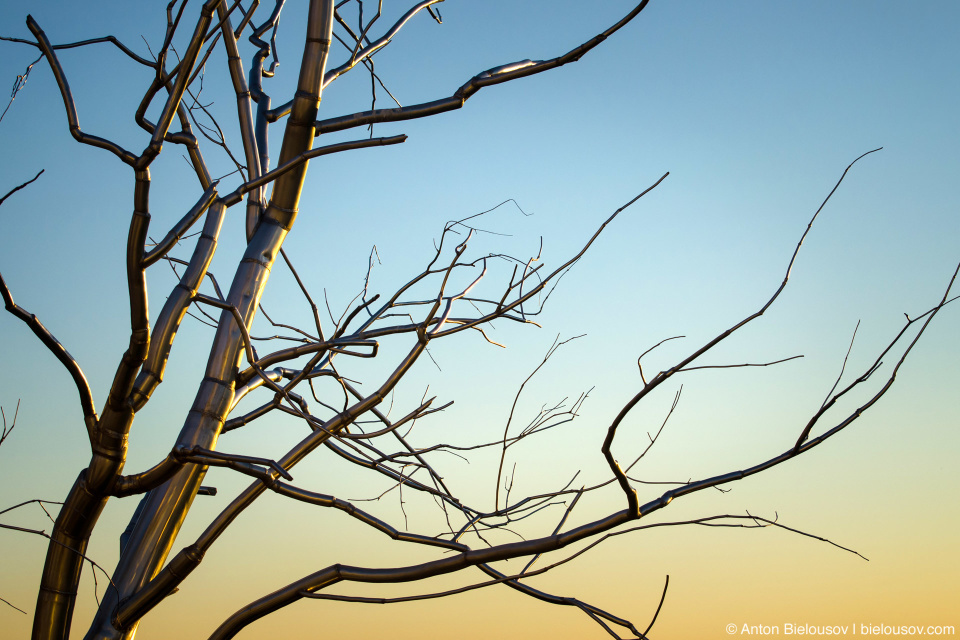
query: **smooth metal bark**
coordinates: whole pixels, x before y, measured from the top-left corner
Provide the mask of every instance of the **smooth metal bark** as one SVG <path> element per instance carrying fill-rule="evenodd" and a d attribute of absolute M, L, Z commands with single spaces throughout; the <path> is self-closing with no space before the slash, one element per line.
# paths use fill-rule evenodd
<path fill-rule="evenodd" d="M 33 637 L 40 640 L 68 637 L 83 558 L 89 538 L 108 499 L 110 486 L 122 469 L 126 454 L 127 433 L 133 420 L 133 411 L 126 402 L 137 371 L 146 356 L 149 340 L 145 275 L 143 269 L 143 249 L 149 223 L 148 200 L 150 177 L 147 169 L 136 172 L 134 205 L 127 245 L 127 269 L 131 316 L 131 334 L 129 347 L 121 359 L 104 411 L 92 433 L 92 455 L 88 467 L 81 472 L 59 513 L 53 529 L 42 576 L 34 619 Z"/>
<path fill-rule="evenodd" d="M 249 180 L 257 179 L 261 172 L 261 168 L 251 105 L 251 94 L 245 78 L 237 42 L 225 4 L 221 3 L 217 6 L 218 16 L 222 22 L 221 30 L 227 54 L 230 75 L 237 98 L 237 112 Z M 251 238 L 261 212 L 261 198 L 262 190 L 257 189 L 248 195 L 246 223 L 247 239 Z"/>
<path fill-rule="evenodd" d="M 180 100 L 186 87 L 185 82 L 179 82 L 166 103 L 159 126 L 145 154 L 137 158 L 108 140 L 82 133 L 69 84 L 50 43 L 35 21 L 28 16 L 27 24 L 52 68 L 63 99 L 72 135 L 80 142 L 111 151 L 135 169 L 134 209 L 127 241 L 126 264 L 130 310 L 131 333 L 128 348 L 121 359 L 102 415 L 89 430 L 92 453 L 90 463 L 79 475 L 61 509 L 51 534 L 35 611 L 32 636 L 38 640 L 66 639 L 69 635 L 79 576 L 89 538 L 109 497 L 112 484 L 121 472 L 125 460 L 128 434 L 135 413 L 127 401 L 133 388 L 136 376 L 147 355 L 150 340 L 144 255 L 150 218 L 148 201 L 150 185 L 149 164 L 159 151 L 167 129 L 180 106 Z M 208 2 L 203 11 L 183 64 L 188 69 L 193 65 L 214 6 Z"/>
<path fill-rule="evenodd" d="M 273 110 L 262 83 L 276 69 L 276 29 L 284 0 L 276 0 L 271 16 L 258 27 L 251 21 L 259 4 L 206 0 L 182 60 L 171 44 L 188 2 L 167 4 L 167 32 L 153 62 L 140 58 L 109 37 L 88 42 L 109 41 L 155 73 L 134 117 L 150 139 L 139 157 L 107 139 L 82 133 L 68 80 L 55 52 L 85 43 L 51 45 L 34 21 L 28 21 L 38 47 L 48 59 L 67 112 L 69 131 L 79 142 L 109 151 L 135 170 L 134 205 L 126 247 L 126 270 L 130 308 L 130 341 L 116 371 L 102 417 L 98 417 L 81 367 L 36 318 L 16 305 L 2 277 L 0 288 L 7 310 L 26 323 L 70 372 L 79 391 L 92 451 L 90 464 L 81 472 L 56 520 L 38 598 L 34 637 L 67 639 L 87 542 L 108 499 L 145 495 L 121 541 L 121 558 L 86 638 L 133 638 L 141 620 L 192 575 L 212 546 L 258 497 L 269 492 L 321 508 L 332 508 L 394 540 L 445 550 L 430 560 L 386 568 L 322 563 L 304 570 L 306 576 L 249 603 L 215 629 L 214 638 L 231 638 L 252 622 L 303 598 L 378 603 L 427 599 L 499 583 L 548 603 L 578 607 L 613 636 L 609 622 L 646 639 L 631 622 L 574 598 L 547 593 L 524 583 L 615 535 L 648 528 L 741 518 L 758 523 L 776 524 L 753 516 L 712 516 L 689 521 L 626 524 L 662 510 L 677 498 L 746 478 L 803 454 L 853 423 L 890 388 L 904 359 L 949 296 L 950 286 L 939 305 L 908 323 L 863 375 L 835 394 L 840 378 L 789 450 L 751 466 L 676 485 L 652 500 L 638 496 L 631 470 L 647 452 L 622 467 L 613 453 L 618 431 L 639 404 L 677 374 L 696 369 L 777 364 L 699 365 L 702 356 L 765 312 L 785 287 L 791 270 L 766 305 L 647 380 L 638 359 L 642 389 L 622 404 L 599 449 L 610 469 L 609 477 L 590 487 L 564 487 L 536 495 L 499 499 L 507 446 L 575 418 L 586 394 L 570 406 L 546 407 L 525 429 L 517 430 L 512 408 L 501 439 L 469 446 L 419 442 L 408 436 L 416 421 L 441 409 L 425 398 L 401 420 L 391 420 L 385 402 L 432 342 L 463 331 L 483 332 L 495 319 L 532 323 L 556 283 L 616 217 L 667 176 L 616 210 L 572 257 L 557 268 L 541 270 L 540 253 L 526 261 L 498 254 L 467 258 L 474 215 L 448 223 L 424 270 L 390 294 L 371 295 L 369 270 L 361 293 L 331 325 L 322 328 L 318 308 L 282 246 L 295 221 L 309 160 L 328 154 L 404 141 L 405 135 L 374 138 L 371 125 L 426 117 L 459 108 L 480 89 L 547 71 L 578 60 L 630 21 L 648 4 L 643 0 L 614 25 L 558 57 L 505 63 L 475 75 L 448 97 L 393 109 L 377 109 L 376 82 L 374 59 L 418 12 L 432 13 L 441 0 L 418 0 L 378 37 L 370 30 L 381 17 L 382 2 L 372 17 L 360 3 L 341 2 L 311 0 L 295 98 Z M 170 452 L 145 471 L 122 476 L 128 430 L 161 383 L 178 329 L 192 306 L 208 316 L 216 331 L 194 402 Z M 434 535 L 407 532 L 357 507 L 357 503 L 294 485 L 289 470 L 321 448 L 363 471 L 386 478 L 402 498 L 409 492 L 432 499 L 443 510 L 447 527 Z M 149 233 L 150 164 L 165 144 L 183 145 L 203 193 L 157 244 Z M 463 502 L 432 464 L 434 452 L 464 452 L 490 446 L 502 448 L 492 510 Z M 277 256 L 281 254 L 313 311 L 315 327 L 305 329 L 265 318 L 284 335 L 251 338 L 250 329 Z M 208 466 L 222 466 L 256 479 L 216 516 L 193 543 L 169 557 Z M 219 436 L 270 414 L 294 416 L 310 432 L 278 459 L 217 449 Z M 228 148 L 228 137 L 198 97 L 203 87 L 193 84 L 219 44 L 223 45 L 237 109 L 233 114 L 243 148 L 242 158 Z M 476 568 L 493 579 L 441 592 L 386 598 L 325 593 L 325 587 L 343 582 L 400 583 Z M 369 70 L 373 93 L 369 110 L 318 121 L 319 95 L 338 77 L 361 65 Z M 880 389 L 852 413 L 825 429 L 817 425 L 842 396 L 868 379 L 912 324 L 926 319 Z M 229 210 L 245 199 L 245 250 L 225 297 L 209 269 Z M 225 195 L 218 193 L 190 124 L 202 110 L 214 126 L 197 121 L 197 133 L 221 148 L 241 176 L 241 184 Z M 356 386 L 336 368 L 345 359 L 386 357 L 380 338 L 405 343 L 395 367 L 383 369 L 383 378 Z M 566 510 L 550 536 L 537 532 L 517 542 L 483 537 L 569 499 Z M 606 487 L 620 489 L 626 504 L 564 532 L 567 520 L 581 496 Z M 164 260 L 174 267 L 178 278 L 150 332 L 145 269 Z M 371 124 L 370 138 L 313 147 L 314 136 Z M 269 124 L 288 117 L 275 168 L 271 171 L 267 144 Z M 514 269 L 501 289 L 489 291 L 488 264 L 502 259 Z M 172 256 L 201 216 L 205 220 L 189 261 Z M 254 53 L 246 82 L 237 40 L 252 25 Z M 326 69 L 334 21 L 347 56 L 341 65 Z M 520 556 L 530 559 L 519 573 L 507 574 L 491 564 Z M 254 352 L 253 340 L 293 340 L 261 357 Z M 241 398 L 253 392 L 260 407 L 231 416 Z M 335 382 L 335 401 L 311 388 L 314 381 Z M 145 118 L 154 100 L 162 100 L 156 124 Z M 569 556 L 556 562 L 543 555 L 566 548 Z M 216 297 L 199 292 L 206 279 L 214 282 Z M 571 553 L 570 544 L 590 541 L 585 548 Z M 205 313 L 211 307 L 222 311 L 218 320 Z M 267 188 L 274 189 L 268 206 L 262 205 Z"/>
<path fill-rule="evenodd" d="M 148 494 L 142 513 L 128 541 L 114 576 L 116 590 L 101 606 L 87 639 L 132 638 L 136 631 L 136 620 L 121 630 L 114 625 L 114 611 L 117 603 L 150 580 L 160 569 L 187 514 L 205 473 L 205 468 L 191 463 L 164 485 Z M 239 312 L 248 327 L 251 323 L 274 261 L 295 218 L 308 162 L 277 177 L 270 203 L 255 230 L 235 274 L 227 299 Z M 203 380 L 185 424 L 178 438 L 178 445 L 214 449 L 226 416 L 233 403 L 236 376 L 242 351 L 243 333 L 230 312 L 224 311 L 221 315 Z M 333 0 L 314 0 L 310 3 L 307 34 L 297 94 L 290 119 L 287 123 L 279 162 L 296 158 L 311 148 L 326 62 L 332 36 Z"/>

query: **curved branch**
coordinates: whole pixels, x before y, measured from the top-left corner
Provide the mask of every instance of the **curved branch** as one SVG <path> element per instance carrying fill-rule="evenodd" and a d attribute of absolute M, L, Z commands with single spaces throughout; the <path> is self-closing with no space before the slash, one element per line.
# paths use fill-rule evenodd
<path fill-rule="evenodd" d="M 211 640 L 225 640 L 233 637 L 251 623 L 271 613 L 302 599 L 305 595 L 343 581 L 378 583 L 392 583 L 407 582 L 450 573 L 474 566 L 517 557 L 558 550 L 578 541 L 604 532 L 637 517 L 628 510 L 623 510 L 562 534 L 463 552 L 437 560 L 404 567 L 376 569 L 337 564 L 328 567 L 288 585 L 248 605 L 228 618 L 211 636 Z"/>
<path fill-rule="evenodd" d="M 0 275 L 0 294 L 4 301 L 6 310 L 24 322 L 67 370 L 73 379 L 80 397 L 80 401 L 88 436 L 92 438 L 93 433 L 97 425 L 98 418 L 89 384 L 79 364 L 60 342 L 42 323 L 34 314 L 28 312 L 16 304 L 1 274 Z"/>
<path fill-rule="evenodd" d="M 51 46 L 53 50 L 61 50 L 81 47 L 93 44 L 109 42 L 113 44 L 130 58 L 143 65 L 152 68 L 156 68 L 156 63 L 141 57 L 127 47 L 114 36 L 104 36 L 71 43 L 56 45 Z M 18 38 L 0 36 L 0 40 L 30 45 L 39 48 L 38 44 L 34 42 Z"/>
<path fill-rule="evenodd" d="M 182 60 L 179 65 L 179 72 L 165 104 L 159 117 L 150 141 L 135 165 L 138 170 L 147 167 L 160 152 L 163 142 L 177 112 L 190 79 L 190 73 L 196 63 L 207 29 L 211 22 L 214 7 L 221 4 L 221 0 L 208 0 L 202 6 L 199 19 L 192 37 Z M 162 74 L 162 63 L 165 53 L 161 51 L 158 67 L 158 75 Z M 172 28 L 167 37 L 168 41 L 172 34 Z"/>
<path fill-rule="evenodd" d="M 76 108 L 70 87 L 65 74 L 52 46 L 45 34 L 33 18 L 28 14 L 27 19 L 27 26 L 37 40 L 39 47 L 49 62 L 59 88 L 64 104 L 71 134 L 78 142 L 107 150 L 115 155 L 127 165 L 134 166 L 137 160 L 136 156 L 115 143 L 100 137 L 83 133 L 80 128 Z"/>
<path fill-rule="evenodd" d="M 144 269 L 162 259 L 209 208 L 216 198 L 216 191 L 219 181 L 214 181 L 203 193 L 198 201 L 155 247 L 146 253 L 143 258 L 142 265 Z"/>
<path fill-rule="evenodd" d="M 403 143 L 408 138 L 405 134 L 396 136 L 359 140 L 333 144 L 313 149 L 305 152 L 257 178 L 241 185 L 234 191 L 220 198 L 227 207 L 232 206 L 238 203 L 246 193 L 270 183 L 290 171 L 299 167 L 314 158 L 355 149 L 392 145 Z"/>
<path fill-rule="evenodd" d="M 7 192 L 3 197 L 0 197 L 0 205 L 9 197 L 16 192 L 24 188 L 32 183 L 37 180 L 40 176 L 45 170 L 41 169 L 33 178 L 23 183 Z"/>
<path fill-rule="evenodd" d="M 649 0 L 644 0 L 616 24 L 600 34 L 563 55 L 548 60 L 538 61 L 525 60 L 494 67 L 474 76 L 449 97 L 410 106 L 361 112 L 316 122 L 316 135 L 372 124 L 401 121 L 426 117 L 462 108 L 468 99 L 482 88 L 541 73 L 576 61 L 630 21 L 645 8 Z M 325 79 L 325 83 L 332 81 L 336 76 L 329 80 Z"/>
<path fill-rule="evenodd" d="M 810 220 L 791 257 L 783 280 L 772 296 L 760 309 L 717 336 L 667 371 L 661 371 L 630 400 L 622 408 L 609 427 L 601 450 L 608 464 L 625 494 L 630 509 L 639 509 L 638 499 L 635 490 L 630 487 L 629 481 L 612 454 L 611 447 L 619 426 L 632 409 L 648 394 L 661 384 L 693 362 L 740 329 L 763 314 L 778 298 L 785 288 L 802 245 L 813 224 L 854 164 L 864 157 L 882 149 L 882 147 L 862 154 L 847 166 L 839 179 Z"/>
<path fill-rule="evenodd" d="M 418 13 L 432 5 L 444 0 L 423 0 L 407 11 L 383 36 L 382 36 L 362 50 L 355 51 L 347 62 L 340 66 L 329 70 L 324 74 L 321 87 L 325 88 L 335 79 L 353 68 L 358 64 L 368 59 L 378 51 L 387 46 L 406 23 Z M 294 101 L 290 101 L 265 114 L 268 122 L 274 122 L 290 113 Z M 361 39 L 357 39 L 359 47 Z"/>
<path fill-rule="evenodd" d="M 263 482 L 256 482 L 245 489 L 206 529 L 194 544 L 181 551 L 164 569 L 126 600 L 115 618 L 121 626 L 130 625 L 155 606 L 184 580 L 201 562 L 205 552 L 237 517 L 267 489 Z M 282 469 L 289 470 L 318 447 L 326 443 L 331 436 L 351 424 L 361 415 L 379 404 L 413 365 L 425 349 L 426 343 L 418 341 L 399 365 L 387 378 L 379 388 L 337 415 L 305 438 L 278 461 Z"/>

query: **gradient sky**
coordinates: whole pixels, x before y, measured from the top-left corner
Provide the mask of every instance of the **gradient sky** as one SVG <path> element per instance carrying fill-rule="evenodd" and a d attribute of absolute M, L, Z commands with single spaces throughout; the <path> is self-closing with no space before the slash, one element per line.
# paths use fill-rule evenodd
<path fill-rule="evenodd" d="M 680 405 L 637 473 L 649 480 L 685 480 L 746 467 L 788 449 L 835 381 L 857 321 L 861 322 L 844 380 L 860 374 L 904 322 L 937 302 L 960 257 L 960 81 L 960 5 L 953 2 L 653 2 L 634 22 L 574 65 L 479 92 L 459 111 L 424 120 L 376 127 L 375 135 L 409 134 L 404 145 L 312 161 L 297 224 L 285 246 L 314 293 L 341 311 L 360 289 L 373 244 L 383 264 L 374 268 L 372 289 L 388 293 L 423 267 L 444 224 L 513 198 L 528 215 L 506 205 L 488 217 L 482 234 L 472 251 L 532 256 L 542 239 L 547 267 L 564 262 L 611 212 L 670 170 L 670 178 L 619 217 L 557 289 L 538 328 L 501 325 L 491 335 L 506 351 L 464 334 L 431 349 L 439 368 L 423 359 L 396 397 L 398 416 L 412 408 L 426 388 L 455 407 L 418 427 L 420 440 L 472 444 L 501 434 L 512 395 L 557 337 L 586 336 L 563 347 L 526 392 L 522 415 L 593 388 L 578 420 L 511 450 L 518 494 L 563 485 L 578 468 L 586 484 L 608 477 L 599 449 L 608 422 L 641 385 L 635 358 L 663 338 L 685 334 L 644 358 L 646 372 L 660 371 L 763 304 L 773 294 L 806 223 L 850 161 L 869 149 L 885 147 L 856 165 L 807 238 L 786 292 L 770 311 L 701 363 L 732 364 L 806 356 L 776 367 L 693 372 L 655 395 L 626 422 L 615 448 L 620 461 L 634 458 L 661 423 L 679 382 L 684 384 Z M 781 529 L 666 528 L 616 537 L 577 561 L 531 582 L 553 593 L 578 597 L 646 627 L 668 573 L 671 585 L 654 638 L 721 638 L 732 624 L 959 625 L 960 564 L 957 455 L 960 450 L 960 321 L 950 306 L 933 323 L 882 401 L 848 430 L 800 458 L 741 483 L 678 500 L 650 522 L 750 512 L 855 549 L 869 560 Z M 132 201 L 132 173 L 110 154 L 74 143 L 49 66 L 42 60 L 0 124 L 0 194 L 45 169 L 44 176 L 0 206 L 0 269 L 17 302 L 38 316 L 82 363 L 100 408 L 129 334 L 123 254 Z M 404 547 L 345 518 L 266 496 L 217 544 L 191 580 L 142 624 L 137 638 L 206 637 L 225 616 L 257 597 L 330 563 L 391 566 L 437 556 Z M 442 4 L 443 26 L 419 15 L 376 60 L 378 73 L 403 105 L 445 97 L 483 69 L 522 59 L 553 58 L 604 30 L 632 6 L 629 1 L 450 1 Z M 506 588 L 494 587 L 445 600 L 383 606 L 303 602 L 248 629 L 246 636 L 390 638 L 607 638 L 584 614 L 528 600 Z M 0 450 L 0 508 L 31 498 L 61 499 L 90 457 L 74 389 L 66 373 L 22 323 L 5 313 L 0 316 L 0 402 L 8 416 L 20 399 L 18 426 Z M 0 35 L 30 38 L 23 20 L 29 11 L 56 44 L 113 33 L 143 56 L 162 43 L 164 3 L 46 1 L 0 4 Z M 106 44 L 61 53 L 84 129 L 138 150 L 147 142 L 131 116 L 150 77 Z M 140 471 L 162 459 L 177 435 L 202 373 L 211 331 L 187 320 L 163 385 L 134 425 L 127 471 Z M 42 539 L 1 530 L 0 596 L 32 613 L 45 546 Z M 200 195 L 179 150 L 168 146 L 153 169 L 151 235 L 162 235 Z M 387 487 L 321 457 L 294 473 L 298 485 L 346 498 L 372 498 Z M 305 2 L 290 2 L 280 23 L 280 68 L 271 90 L 276 104 L 288 98 L 299 58 Z M 303 433 L 299 424 L 277 418 L 220 440 L 230 450 L 279 455 Z M 497 456 L 477 455 L 469 465 L 450 456 L 441 469 L 467 499 L 491 507 Z M 186 545 L 245 483 L 215 469 L 206 478 L 221 494 L 197 500 L 177 545 Z M 88 554 L 110 570 L 117 560 L 117 539 L 137 502 L 110 501 Z M 324 118 L 369 106 L 369 77 L 356 72 L 329 86 L 320 108 Z M 310 315 L 288 274 L 276 268 L 263 304 L 284 321 L 307 324 Z M 203 95 L 226 124 L 233 109 L 222 53 L 207 64 Z M 239 207 L 228 218 L 213 269 L 225 286 L 242 245 Z M 11 83 L 37 55 L 32 47 L 0 41 L 0 80 Z M 411 531 L 439 531 L 435 506 L 406 495 Z M 174 281 L 161 263 L 149 271 L 151 312 L 156 315 Z M 79 638 L 96 605 L 88 572 L 81 583 L 73 636 Z M 31 618 L 0 604 L 0 637 L 26 637 Z M 577 508 L 574 520 L 621 508 L 622 495 L 612 490 Z M 365 506 L 401 528 L 405 523 L 394 494 Z M 416 586 L 405 593 L 421 593 L 483 579 L 479 571 Z M 50 529 L 39 509 L 2 517 L 4 523 Z M 522 533 L 550 533 L 560 513 L 554 510 Z M 398 589 L 346 587 L 341 592 L 383 597 Z M 832 414 L 836 424 L 870 395 L 863 393 Z M 386 21 L 407 5 L 385 2 Z M 213 169 L 231 170 L 207 147 Z M 640 498 L 653 499 L 661 488 L 645 486 Z M 357 376 L 377 374 L 351 362 Z M 259 317 L 255 333 L 271 330 Z"/>

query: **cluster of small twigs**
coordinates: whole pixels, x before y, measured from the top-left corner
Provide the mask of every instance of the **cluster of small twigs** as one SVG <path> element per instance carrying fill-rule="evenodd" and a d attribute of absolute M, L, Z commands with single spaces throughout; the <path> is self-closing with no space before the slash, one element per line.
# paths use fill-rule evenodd
<path fill-rule="evenodd" d="M 403 107 L 375 70 L 374 59 L 418 13 L 427 13 L 439 24 L 438 0 L 418 1 L 377 36 L 373 30 L 383 16 L 383 2 L 365 13 L 363 0 L 311 0 L 297 93 L 275 108 L 265 85 L 278 68 L 277 35 L 283 0 L 258 22 L 259 1 L 206 0 L 182 55 L 174 47 L 175 34 L 185 21 L 187 1 L 172 0 L 166 7 L 167 26 L 161 46 L 144 58 L 111 36 L 54 46 L 33 17 L 26 20 L 34 39 L 2 38 L 37 47 L 50 66 L 65 103 L 69 128 L 76 141 L 108 151 L 134 170 L 136 184 L 126 257 L 131 314 L 129 347 L 121 358 L 102 413 L 98 413 L 81 366 L 36 316 L 17 305 L 1 277 L 0 288 L 7 310 L 25 323 L 73 376 L 93 456 L 63 504 L 51 533 L 1 525 L 50 539 L 34 626 L 37 638 L 65 637 L 69 631 L 74 568 L 86 561 L 86 544 L 108 499 L 143 496 L 123 541 L 121 558 L 90 630 L 98 637 L 124 637 L 200 566 L 207 551 L 255 500 L 268 491 L 313 506 L 336 509 L 397 541 L 438 548 L 443 553 L 431 561 L 387 569 L 331 564 L 238 609 L 210 637 L 227 639 L 258 619 L 304 598 L 386 604 L 439 597 L 499 584 L 545 602 L 578 608 L 615 638 L 618 628 L 645 639 L 664 604 L 669 578 L 646 630 L 577 598 L 554 595 L 525 582 L 577 558 L 611 537 L 664 526 L 777 527 L 857 553 L 822 538 L 759 516 L 730 514 L 626 526 L 666 507 L 672 500 L 709 488 L 725 491 L 727 484 L 771 468 L 817 446 L 854 422 L 886 393 L 914 345 L 950 297 L 956 271 L 939 302 L 923 314 L 909 318 L 868 369 L 838 391 L 847 361 L 823 404 L 798 431 L 796 442 L 779 455 L 713 477 L 686 481 L 642 480 L 629 474 L 655 444 L 680 401 L 682 386 L 650 443 L 623 468 L 614 457 L 615 438 L 628 415 L 649 395 L 679 374 L 701 369 L 772 366 L 801 356 L 756 363 L 700 364 L 705 355 L 765 312 L 781 296 L 808 231 L 855 161 L 848 166 L 801 236 L 778 288 L 763 306 L 648 379 L 640 360 L 671 337 L 657 343 L 638 358 L 642 387 L 622 405 L 599 446 L 611 476 L 591 486 L 575 486 L 577 475 L 553 491 L 516 498 L 505 470 L 508 449 L 525 438 L 540 437 L 577 418 L 590 392 L 545 406 L 521 427 L 518 406 L 527 384 L 570 339 L 557 339 L 516 393 L 500 437 L 476 444 L 420 443 L 410 435 L 418 422 L 451 406 L 425 396 L 399 418 L 390 418 L 394 391 L 433 342 L 472 330 L 494 345 L 485 330 L 497 321 L 534 325 L 556 285 L 621 213 L 663 182 L 667 173 L 610 215 L 577 253 L 552 270 L 545 268 L 539 251 L 526 260 L 496 253 L 472 258 L 471 243 L 478 230 L 473 216 L 447 223 L 421 271 L 390 294 L 371 294 L 372 251 L 362 290 L 338 317 L 326 300 L 330 323 L 323 322 L 314 296 L 282 246 L 296 219 L 308 162 L 322 156 L 405 142 L 404 134 L 373 139 L 373 125 L 425 117 L 460 108 L 478 90 L 573 63 L 627 24 L 647 6 L 644 0 L 607 30 L 555 59 L 508 63 L 473 76 L 449 97 Z M 150 78 L 134 119 L 150 138 L 139 154 L 80 129 L 77 109 L 57 51 L 108 42 L 148 71 Z M 187 420 L 167 454 L 148 470 L 124 474 L 127 438 L 135 418 L 161 383 L 179 327 L 188 314 L 215 329 L 209 359 Z M 415 533 L 396 527 L 351 501 L 294 484 L 293 467 L 319 450 L 383 479 L 404 510 L 404 492 L 425 496 L 436 504 L 446 525 L 441 532 Z M 196 204 L 156 242 L 149 234 L 150 166 L 166 144 L 181 147 L 198 180 Z M 171 546 L 209 467 L 223 467 L 253 479 L 193 541 L 166 561 Z M 467 503 L 437 468 L 438 454 L 462 455 L 484 448 L 499 449 L 492 508 Z M 393 598 L 353 597 L 326 591 L 340 582 L 411 582 L 475 567 L 490 579 L 446 591 Z M 305 436 L 278 458 L 230 451 L 229 431 L 255 428 L 282 413 L 302 423 Z M 202 94 L 207 63 L 221 47 L 236 97 L 241 153 L 230 150 L 227 134 Z M 259 301 L 278 256 L 293 275 L 314 324 L 304 328 L 269 315 Z M 359 66 L 370 75 L 371 104 L 367 111 L 322 120 L 317 115 L 321 95 L 337 78 Z M 222 289 L 210 269 L 229 207 L 244 203 L 246 251 L 227 287 Z M 624 507 L 574 527 L 567 524 L 580 499 L 610 485 L 623 491 Z M 403 351 L 380 380 L 359 382 L 342 373 L 350 359 L 382 359 L 381 341 L 398 343 Z M 145 271 L 160 262 L 168 263 L 177 281 L 150 327 Z M 552 533 L 505 543 L 492 535 L 545 516 L 551 506 L 564 509 Z M 886 357 L 897 361 L 885 370 L 886 380 L 851 414 L 831 420 L 837 402 L 878 374 Z M 214 180 L 193 128 L 236 169 Z M 367 126 L 368 138 L 314 147 L 315 135 Z M 270 127 L 287 119 L 277 160 L 269 155 Z M 641 504 L 635 484 L 672 486 L 652 500 Z M 278 333 L 259 337 L 250 332 L 258 310 Z M 495 563 L 514 558 L 529 559 L 521 572 L 503 573 Z M 239 40 L 246 33 L 254 51 L 245 70 Z M 339 65 L 327 65 L 334 39 L 346 53 Z M 396 103 L 396 108 L 376 109 L 378 86 Z M 534 570 L 534 564 L 555 551 L 568 554 Z M 163 103 L 155 123 L 145 117 L 153 102 Z M 230 192 L 220 182 L 240 180 Z M 200 292 L 208 280 L 214 294 Z"/>

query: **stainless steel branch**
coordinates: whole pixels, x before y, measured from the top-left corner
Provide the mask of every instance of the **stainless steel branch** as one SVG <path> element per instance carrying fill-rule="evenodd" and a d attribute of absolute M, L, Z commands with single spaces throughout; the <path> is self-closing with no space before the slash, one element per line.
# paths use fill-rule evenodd
<path fill-rule="evenodd" d="M 205 190 L 198 201 L 155 247 L 145 254 L 143 260 L 143 267 L 147 268 L 165 256 L 206 211 L 217 197 L 216 188 L 220 181 L 215 181 Z"/>
<path fill-rule="evenodd" d="M 178 66 L 179 71 L 176 80 L 160 115 L 151 139 L 148 145 L 137 160 L 136 168 L 144 168 L 150 165 L 155 158 L 159 154 L 166 134 L 180 105 L 181 100 L 187 88 L 191 72 L 197 60 L 207 29 L 211 22 L 214 8 L 221 3 L 221 0 L 207 0 L 201 8 L 200 16 L 189 44 L 183 58 Z M 158 76 L 162 74 L 162 66 L 158 65 Z"/>
<path fill-rule="evenodd" d="M 204 553 L 222 534 L 226 529 L 266 488 L 263 483 L 258 482 L 249 486 L 212 522 L 194 544 L 180 552 L 156 577 L 131 596 L 120 606 L 116 621 L 122 628 L 134 622 L 155 606 L 184 580 L 201 561 Z M 288 471 L 318 447 L 322 445 L 334 434 L 355 421 L 361 415 L 381 403 L 383 399 L 413 365 L 426 347 L 425 343 L 418 341 L 397 368 L 377 390 L 324 424 L 322 429 L 316 430 L 299 443 L 277 462 Z"/>
<path fill-rule="evenodd" d="M 133 634 L 139 618 L 115 620 L 113 613 L 117 603 L 151 580 L 165 559 L 196 494 L 205 472 L 204 467 L 191 464 L 184 468 L 165 485 L 149 494 L 139 523 L 134 529 L 118 565 L 114 580 L 119 587 L 105 597 L 88 638 L 118 638 Z M 227 300 L 230 306 L 238 311 L 247 327 L 252 320 L 274 261 L 289 230 L 294 223 L 307 165 L 306 163 L 280 176 L 276 181 L 270 202 L 255 231 L 234 277 Z M 179 444 L 213 450 L 233 398 L 238 364 L 242 349 L 242 333 L 231 311 L 224 310 L 212 346 L 204 380 L 200 387 L 193 407 L 178 439 Z M 297 94 L 286 128 L 280 156 L 280 164 L 299 156 L 310 149 L 314 137 L 313 126 L 319 104 L 322 80 L 331 38 L 333 8 L 331 0 L 312 0 L 308 12 L 308 24 Z"/>
<path fill-rule="evenodd" d="M 261 172 L 260 158 L 254 125 L 250 92 L 246 80 L 235 35 L 225 6 L 222 2 L 217 5 L 218 16 L 221 21 L 221 28 L 228 59 L 228 68 L 236 97 L 238 119 L 247 168 L 251 180 L 257 179 Z M 251 238 L 262 211 L 262 191 L 254 188 L 247 199 L 246 229 L 247 239 Z"/>
<path fill-rule="evenodd" d="M 134 191 L 134 209 L 128 234 L 126 263 L 131 322 L 129 346 L 121 359 L 102 414 L 91 434 L 91 459 L 86 469 L 81 471 L 59 513 L 51 535 L 43 570 L 34 619 L 33 633 L 35 640 L 59 639 L 68 637 L 83 558 L 90 536 L 109 497 L 112 485 L 121 472 L 125 461 L 128 434 L 135 414 L 126 401 L 133 386 L 135 377 L 146 356 L 149 342 L 149 331 L 145 276 L 143 266 L 144 244 L 150 219 L 148 201 L 150 178 L 148 169 L 136 170 L 136 185 Z"/>
<path fill-rule="evenodd" d="M 32 16 L 27 15 L 27 26 L 36 39 L 42 52 L 49 62 L 61 94 L 66 111 L 69 127 L 71 134 L 78 142 L 101 148 L 111 152 L 128 165 L 134 166 L 137 160 L 136 156 L 115 143 L 100 137 L 83 133 L 80 128 L 76 107 L 70 87 L 65 74 L 52 46 L 44 33 Z"/>
<path fill-rule="evenodd" d="M 37 317 L 16 304 L 1 274 L 0 275 L 0 294 L 4 301 L 6 310 L 25 323 L 47 348 L 63 365 L 71 376 L 77 389 L 80 399 L 81 408 L 88 435 L 92 440 L 98 419 L 92 394 L 86 378 L 79 364 L 60 342 L 42 323 Z"/>
<path fill-rule="evenodd" d="M 406 23 L 421 11 L 444 0 L 423 0 L 405 12 L 385 34 L 351 56 L 349 60 L 341 66 L 331 69 L 324 74 L 321 87 L 326 88 L 333 80 L 347 72 L 389 44 Z M 266 116 L 269 121 L 273 122 L 289 114 L 295 101 L 290 101 L 270 111 Z"/>
<path fill-rule="evenodd" d="M 544 72 L 577 61 L 584 55 L 629 22 L 645 8 L 649 0 L 640 3 L 617 23 L 599 35 L 561 56 L 543 61 L 524 60 L 495 67 L 476 75 L 463 85 L 450 97 L 410 106 L 361 112 L 316 122 L 317 135 L 377 123 L 401 121 L 426 117 L 461 108 L 468 99 L 482 88 Z M 277 109 L 277 113 L 282 113 L 282 107 Z M 324 83 L 334 80 L 336 75 Z"/>
<path fill-rule="evenodd" d="M 226 207 L 219 203 L 215 203 L 209 208 L 201 235 L 196 244 L 190 261 L 177 286 L 171 291 L 157 319 L 156 326 L 151 337 L 150 346 L 146 359 L 136 380 L 130 395 L 132 408 L 137 412 L 145 405 L 156 388 L 161 382 L 177 331 L 204 278 L 207 273 L 217 247 L 217 240 L 225 217 Z"/>

